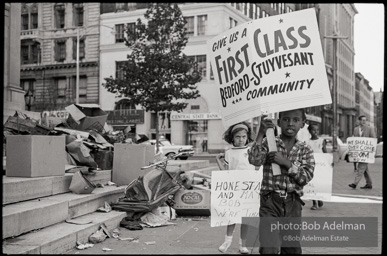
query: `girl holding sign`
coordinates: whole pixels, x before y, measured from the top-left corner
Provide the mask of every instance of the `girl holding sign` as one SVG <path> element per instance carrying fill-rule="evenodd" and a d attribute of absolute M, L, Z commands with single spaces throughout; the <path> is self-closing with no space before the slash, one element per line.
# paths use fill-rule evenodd
<path fill-rule="evenodd" d="M 249 125 L 245 122 L 241 122 L 231 126 L 226 130 L 223 137 L 225 141 L 234 146 L 225 152 L 225 154 L 219 154 L 216 158 L 218 165 L 221 170 L 255 170 L 255 166 L 251 165 L 248 160 L 248 143 L 253 141 L 253 137 L 251 129 Z M 219 247 L 219 251 L 225 253 L 230 246 L 232 242 L 233 234 L 235 227 L 235 223 L 227 225 L 227 229 L 224 243 Z M 241 223 L 241 231 L 239 243 L 239 252 L 243 254 L 248 254 L 249 252 L 245 245 L 246 242 L 247 226 Z"/>
<path fill-rule="evenodd" d="M 311 138 L 305 142 L 312 148 L 312 149 L 314 153 L 327 153 L 326 146 L 326 142 L 323 138 L 319 138 L 318 136 L 319 132 L 319 128 L 318 125 L 314 124 L 311 124 L 308 126 L 308 130 L 311 136 Z M 313 205 L 311 208 L 312 210 L 316 210 L 317 208 L 317 200 L 313 200 Z M 323 201 L 319 200 L 318 201 L 318 207 L 322 207 L 323 205 Z"/>

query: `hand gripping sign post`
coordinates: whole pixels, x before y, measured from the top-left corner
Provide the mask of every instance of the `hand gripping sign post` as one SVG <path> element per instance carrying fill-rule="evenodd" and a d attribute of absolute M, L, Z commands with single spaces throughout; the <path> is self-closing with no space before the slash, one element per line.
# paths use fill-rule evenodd
<path fill-rule="evenodd" d="M 228 127 L 233 124 L 264 114 L 332 103 L 317 23 L 315 10 L 313 8 L 269 17 L 248 22 L 233 28 L 209 40 L 207 44 L 210 51 L 209 55 L 214 74 L 215 80 L 219 87 L 218 101 L 220 105 L 220 111 L 223 118 L 224 125 Z"/>

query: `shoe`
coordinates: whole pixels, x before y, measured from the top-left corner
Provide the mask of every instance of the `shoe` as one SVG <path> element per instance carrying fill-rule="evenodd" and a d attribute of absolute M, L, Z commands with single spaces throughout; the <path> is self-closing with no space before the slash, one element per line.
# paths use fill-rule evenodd
<path fill-rule="evenodd" d="M 364 186 L 359 188 L 364 189 L 372 189 L 372 186 L 371 186 L 367 184 Z"/>
<path fill-rule="evenodd" d="M 311 210 L 317 210 L 317 206 L 315 205 L 314 204 L 311 208 Z"/>
<path fill-rule="evenodd" d="M 230 246 L 232 242 L 232 236 L 228 237 L 230 236 L 226 236 L 225 239 L 224 243 L 218 248 L 219 251 L 223 253 L 225 253 L 228 249 Z"/>
<path fill-rule="evenodd" d="M 240 247 L 239 250 L 240 253 L 243 254 L 249 254 L 249 250 L 245 247 Z"/>
<path fill-rule="evenodd" d="M 356 189 L 356 185 L 354 184 L 349 184 L 348 186 L 354 189 Z"/>
<path fill-rule="evenodd" d="M 322 207 L 323 205 L 323 201 L 318 201 L 318 207 Z"/>

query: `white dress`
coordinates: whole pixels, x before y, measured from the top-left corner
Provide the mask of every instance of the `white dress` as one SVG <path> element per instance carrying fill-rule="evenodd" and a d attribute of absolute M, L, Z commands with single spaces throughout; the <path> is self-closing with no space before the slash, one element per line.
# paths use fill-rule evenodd
<path fill-rule="evenodd" d="M 323 153 L 323 149 L 322 151 L 323 145 L 323 138 L 319 138 L 315 140 L 310 139 L 305 142 L 312 148 L 312 149 L 314 153 Z"/>
<path fill-rule="evenodd" d="M 224 163 L 228 166 L 228 170 L 255 170 L 255 166 L 250 164 L 248 160 L 248 151 L 246 151 L 250 148 L 247 146 L 243 146 L 245 147 L 234 147 L 230 149 L 225 152 L 225 158 Z"/>

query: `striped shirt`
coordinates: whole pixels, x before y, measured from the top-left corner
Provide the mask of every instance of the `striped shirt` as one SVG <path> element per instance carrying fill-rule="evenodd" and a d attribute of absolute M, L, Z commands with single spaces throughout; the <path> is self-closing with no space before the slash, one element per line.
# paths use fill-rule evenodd
<path fill-rule="evenodd" d="M 282 155 L 293 163 L 297 160 L 300 164 L 300 168 L 293 164 L 291 168 L 297 173 L 289 173 L 289 170 L 282 166 L 280 166 L 281 170 L 281 175 L 273 176 L 271 164 L 266 163 L 266 156 L 269 151 L 266 136 L 262 141 L 262 145 L 258 145 L 254 142 L 249 151 L 249 155 L 248 157 L 250 164 L 257 166 L 258 168 L 263 164 L 263 177 L 261 189 L 261 192 L 277 190 L 291 192 L 296 192 L 300 197 L 303 196 L 303 188 L 313 177 L 315 165 L 315 162 L 312 149 L 306 143 L 296 139 L 296 143 L 295 143 L 288 155 L 284 143 L 278 135 L 276 138 L 277 151 L 282 153 Z"/>

